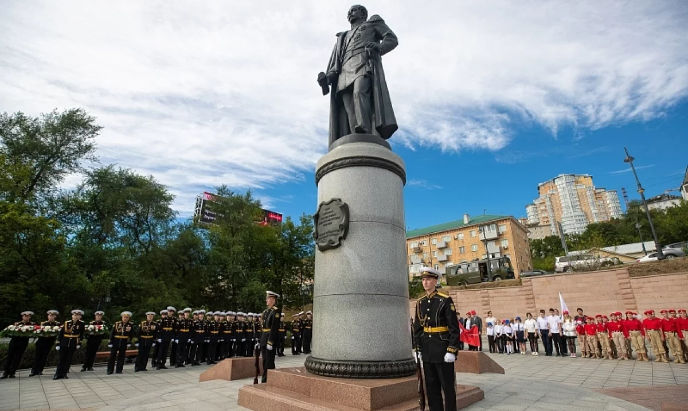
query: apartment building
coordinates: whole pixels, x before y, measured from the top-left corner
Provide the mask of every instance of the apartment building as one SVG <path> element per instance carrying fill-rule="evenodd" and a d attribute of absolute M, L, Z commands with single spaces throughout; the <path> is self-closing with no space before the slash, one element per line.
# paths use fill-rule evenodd
<path fill-rule="evenodd" d="M 411 230 L 407 232 L 407 252 L 410 278 L 419 277 L 421 266 L 431 266 L 444 273 L 446 268 L 458 264 L 486 258 L 489 252 L 490 258 L 509 257 L 516 277 L 523 271 L 532 269 L 527 229 L 513 216 L 485 215 L 474 217 L 465 214 L 463 219 L 420 229 Z"/>
<path fill-rule="evenodd" d="M 556 222 L 561 222 L 565 234 L 571 234 L 582 233 L 590 223 L 608 221 L 622 216 L 622 211 L 617 191 L 594 187 L 592 176 L 585 174 L 581 175 L 573 174 L 561 174 L 553 179 L 538 185 L 539 197 L 533 203 L 526 206 L 527 221 L 529 225 L 545 225 L 550 226 L 552 232 L 557 233 Z"/>

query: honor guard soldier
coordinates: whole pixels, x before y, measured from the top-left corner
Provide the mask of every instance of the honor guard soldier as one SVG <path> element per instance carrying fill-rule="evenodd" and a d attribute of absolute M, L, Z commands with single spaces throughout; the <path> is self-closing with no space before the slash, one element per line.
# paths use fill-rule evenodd
<path fill-rule="evenodd" d="M 161 345 L 156 339 L 156 345 L 154 346 L 151 363 L 152 366 L 155 367 L 157 366 L 157 359 L 159 355 Z M 157 329 L 160 330 L 161 323 L 162 319 L 166 318 L 168 313 L 166 309 L 159 311 L 159 313 L 161 317 L 161 319 L 157 321 Z"/>
<path fill-rule="evenodd" d="M 29 376 L 30 377 L 37 375 L 42 375 L 48 355 L 55 342 L 56 337 L 52 336 L 47 337 L 39 337 L 36 342 L 34 365 Z M 59 313 L 56 309 L 47 311 L 48 320 L 40 323 L 40 327 L 59 327 L 60 323 L 56 321 L 56 318 Z"/>
<path fill-rule="evenodd" d="M 93 366 L 95 362 L 96 355 L 101 344 L 105 337 L 105 334 L 100 334 L 98 335 L 90 335 L 86 337 L 87 342 L 86 349 L 86 354 L 83 366 L 82 367 L 81 372 L 88 371 L 93 371 Z M 94 314 L 94 321 L 91 321 L 88 325 L 97 326 L 95 325 L 105 326 L 105 322 L 103 321 L 104 311 L 96 311 Z"/>
<path fill-rule="evenodd" d="M 260 323 L 257 318 L 258 314 L 253 313 L 249 313 L 248 317 L 249 321 L 247 328 L 248 328 L 248 333 L 250 337 L 250 343 L 246 343 L 246 357 L 251 357 L 253 353 L 253 348 L 260 340 L 261 331 L 258 327 Z"/>
<path fill-rule="evenodd" d="M 227 311 L 227 320 L 223 331 L 224 337 L 225 342 L 223 346 L 224 348 L 224 358 L 231 358 L 233 355 L 235 340 L 233 330 L 234 332 L 235 313 L 232 311 Z"/>
<path fill-rule="evenodd" d="M 7 358 L 4 372 L 0 379 L 11 378 L 15 378 L 15 374 L 20 364 L 29 342 L 29 337 L 17 336 L 12 336 L 9 345 L 7 353 Z M 14 326 L 35 328 L 35 323 L 31 321 L 31 317 L 35 314 L 31 311 L 25 311 L 21 313 L 22 321 L 14 323 Z"/>
<path fill-rule="evenodd" d="M 438 292 L 436 288 L 442 273 L 430 267 L 421 267 L 421 274 L 422 284 L 426 294 L 416 301 L 414 324 L 414 337 L 416 354 L 423 364 L 429 409 L 433 411 L 437 410 L 456 411 L 455 375 L 454 364 L 458 350 L 459 335 L 460 331 L 453 301 L 449 295 Z M 444 409 L 443 406 L 442 391 L 444 391 Z"/>
<path fill-rule="evenodd" d="M 209 320 L 207 324 L 208 346 L 207 356 L 206 360 L 208 365 L 216 364 L 215 358 L 217 347 L 220 337 L 220 333 L 219 312 L 213 312 L 208 314 Z"/>
<path fill-rule="evenodd" d="M 170 305 L 167 309 L 167 316 L 161 319 L 160 322 L 158 332 L 158 342 L 160 346 L 158 356 L 156 363 L 156 370 L 167 369 L 165 365 L 167 360 L 168 350 L 171 343 L 175 336 L 175 330 L 177 327 L 177 321 L 175 317 L 176 309 Z"/>
<path fill-rule="evenodd" d="M 146 319 L 140 323 L 137 332 L 137 340 L 136 347 L 138 347 L 138 352 L 135 364 L 135 372 L 143 371 L 147 371 L 147 367 L 151 348 L 156 345 L 158 326 L 156 321 L 154 321 L 155 313 L 156 312 L 150 311 L 146 313 Z"/>
<path fill-rule="evenodd" d="M 59 357 L 56 372 L 53 378 L 54 380 L 61 379 L 68 379 L 67 375 L 69 372 L 74 352 L 79 348 L 84 337 L 85 328 L 85 324 L 81 319 L 84 313 L 82 310 L 76 309 L 71 311 L 72 319 L 65 322 L 61 329 L 57 338 L 58 344 L 56 348 L 59 352 Z"/>
<path fill-rule="evenodd" d="M 285 355 L 284 353 L 284 349 L 286 341 L 286 330 L 285 313 L 281 313 L 279 328 L 279 337 L 278 344 L 279 344 L 277 352 L 277 356 L 281 357 Z"/>
<path fill-rule="evenodd" d="M 193 361 L 191 366 L 197 366 L 201 365 L 202 357 L 202 346 L 205 340 L 206 336 L 206 331 L 205 310 L 198 310 L 198 317 L 193 326 L 192 339 L 193 342 L 192 347 L 190 359 Z"/>
<path fill-rule="evenodd" d="M 268 369 L 275 369 L 275 350 L 279 335 L 279 324 L 280 318 L 278 309 L 276 306 L 276 301 L 281 295 L 267 290 L 266 301 L 267 309 L 261 314 L 262 324 L 263 328 L 259 345 L 263 359 L 263 368 L 262 383 L 267 383 Z"/>
<path fill-rule="evenodd" d="M 176 363 L 175 368 L 185 367 L 189 352 L 189 345 L 191 340 L 191 336 L 193 328 L 193 321 L 190 317 L 191 312 L 191 308 L 186 308 L 182 311 L 183 317 L 178 321 L 176 333 L 178 343 L 177 350 L 178 354 L 177 358 L 170 359 Z"/>
<path fill-rule="evenodd" d="M 667 313 L 663 313 L 662 323 L 661 323 L 666 342 L 674 358 L 674 363 L 680 363 L 685 364 L 685 360 L 683 356 L 683 351 L 681 345 L 681 341 L 684 337 L 678 323 L 676 316 L 676 309 L 669 309 Z"/>
<path fill-rule="evenodd" d="M 646 317 L 642 322 L 644 328 L 646 333 L 646 338 L 652 347 L 653 353 L 657 361 L 668 362 L 665 351 L 663 346 L 664 336 L 661 326 L 661 319 L 656 318 L 654 310 L 646 310 L 644 313 Z"/>
<path fill-rule="evenodd" d="M 237 312 L 237 319 L 235 323 L 234 333 L 236 338 L 235 351 L 235 357 L 242 357 L 245 355 L 246 333 L 246 326 L 244 318 L 245 313 L 241 312 Z"/>
<path fill-rule="evenodd" d="M 127 349 L 130 345 L 130 341 L 133 336 L 133 324 L 129 321 L 133 313 L 124 310 L 121 314 L 121 321 L 116 322 L 110 332 L 110 338 L 107 346 L 110 348 L 110 354 L 107 369 L 107 375 L 112 374 L 115 367 L 115 361 L 117 362 L 116 373 L 118 374 L 122 374 Z"/>
<path fill-rule="evenodd" d="M 306 314 L 306 318 L 302 324 L 303 335 L 302 346 L 302 352 L 308 355 L 311 351 L 312 333 L 313 320 L 312 322 L 312 312 L 307 310 Z"/>
<path fill-rule="evenodd" d="M 299 350 L 301 341 L 300 336 L 300 322 L 298 318 L 298 314 L 294 314 L 292 317 L 292 321 L 291 328 L 292 334 L 291 338 L 292 346 L 292 355 L 299 355 Z"/>
<path fill-rule="evenodd" d="M 226 358 L 226 347 L 229 341 L 228 336 L 232 334 L 227 334 L 228 328 L 228 321 L 227 323 L 228 312 L 222 311 L 220 314 L 220 341 L 218 345 L 218 360 L 221 361 Z"/>

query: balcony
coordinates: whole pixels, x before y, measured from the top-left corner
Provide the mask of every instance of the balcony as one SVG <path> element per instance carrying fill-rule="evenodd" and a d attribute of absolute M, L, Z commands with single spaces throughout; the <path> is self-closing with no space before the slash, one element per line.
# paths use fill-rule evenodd
<path fill-rule="evenodd" d="M 421 257 L 416 255 L 412 255 L 410 258 L 411 263 L 414 264 L 419 264 L 422 262 L 422 258 Z"/>
<path fill-rule="evenodd" d="M 449 256 L 445 254 L 438 254 L 437 259 L 438 262 L 442 262 L 449 261 Z"/>
<path fill-rule="evenodd" d="M 436 248 L 438 249 L 447 248 L 447 246 L 448 246 L 446 241 L 438 241 L 436 244 Z"/>
<path fill-rule="evenodd" d="M 500 247 L 496 244 L 493 242 L 489 242 L 487 245 L 487 247 L 488 253 L 492 254 L 493 253 L 497 253 L 500 251 Z"/>
<path fill-rule="evenodd" d="M 497 230 L 497 229 L 492 230 L 486 227 L 485 227 L 481 233 L 480 234 L 480 239 L 483 240 L 490 240 L 498 238 L 499 234 Z"/>
<path fill-rule="evenodd" d="M 412 251 L 415 253 L 421 253 L 422 251 L 422 247 L 420 246 L 414 246 L 416 247 L 412 247 Z"/>

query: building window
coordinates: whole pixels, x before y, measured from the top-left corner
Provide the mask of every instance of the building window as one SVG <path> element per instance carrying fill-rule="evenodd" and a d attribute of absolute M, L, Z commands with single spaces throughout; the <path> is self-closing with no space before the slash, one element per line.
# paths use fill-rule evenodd
<path fill-rule="evenodd" d="M 464 233 L 459 233 L 458 235 L 458 239 L 461 240 L 465 239 L 464 238 Z"/>
<path fill-rule="evenodd" d="M 489 229 L 489 231 L 496 231 L 497 229 L 497 228 L 496 224 L 490 224 Z"/>
<path fill-rule="evenodd" d="M 427 259 L 428 257 L 428 253 L 423 253 L 423 259 Z"/>
<path fill-rule="evenodd" d="M 436 270 L 439 270 L 440 268 L 439 264 L 435 264 L 434 267 Z"/>
<path fill-rule="evenodd" d="M 421 246 L 427 246 L 427 240 L 423 240 L 421 244 L 423 245 Z"/>
<path fill-rule="evenodd" d="M 437 257 L 438 253 L 437 251 L 432 251 L 432 255 L 433 257 Z"/>
<path fill-rule="evenodd" d="M 445 250 L 444 254 L 447 255 L 452 255 L 452 250 L 453 249 L 449 248 Z"/>
<path fill-rule="evenodd" d="M 431 241 L 432 246 L 433 245 L 436 245 L 437 241 L 436 237 L 435 239 L 434 237 Z"/>
<path fill-rule="evenodd" d="M 418 246 L 418 242 L 414 242 L 410 243 L 410 248 L 417 248 Z"/>
<path fill-rule="evenodd" d="M 465 248 L 464 246 L 460 246 L 459 248 L 459 252 L 460 254 L 464 254 L 465 252 Z"/>
<path fill-rule="evenodd" d="M 451 236 L 447 235 L 448 236 L 443 236 L 442 239 L 442 241 L 447 242 L 451 241 Z"/>
<path fill-rule="evenodd" d="M 475 230 L 471 230 L 470 233 L 470 237 L 476 237 L 476 232 Z"/>
<path fill-rule="evenodd" d="M 501 246 L 504 247 L 508 247 L 509 243 L 507 239 L 503 239 L 502 241 L 501 239 Z"/>
<path fill-rule="evenodd" d="M 505 233 L 507 230 L 506 224 L 500 224 L 499 227 L 499 231 L 500 235 L 501 233 Z"/>
<path fill-rule="evenodd" d="M 477 244 L 473 244 L 471 247 L 471 251 L 475 252 L 478 251 L 478 246 Z"/>

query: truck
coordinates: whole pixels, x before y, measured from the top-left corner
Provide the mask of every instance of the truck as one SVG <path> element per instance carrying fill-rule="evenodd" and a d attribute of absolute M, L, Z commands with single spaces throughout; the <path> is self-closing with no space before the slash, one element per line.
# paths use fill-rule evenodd
<path fill-rule="evenodd" d="M 446 280 L 448 286 L 475 284 L 481 282 L 500 281 L 504 279 L 511 279 L 515 278 L 514 272 L 509 257 L 497 257 L 499 258 L 482 259 L 469 262 L 463 262 L 453 266 L 446 267 L 445 272 Z M 492 269 L 488 271 L 488 263 Z"/>

